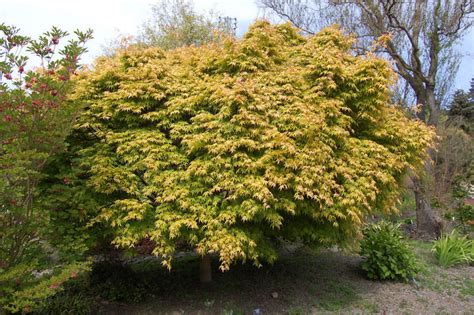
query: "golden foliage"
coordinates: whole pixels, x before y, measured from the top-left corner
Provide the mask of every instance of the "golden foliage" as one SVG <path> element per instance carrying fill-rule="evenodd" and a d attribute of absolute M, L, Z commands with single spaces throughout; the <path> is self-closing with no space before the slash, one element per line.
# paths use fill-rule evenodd
<path fill-rule="evenodd" d="M 409 119 L 398 109 L 389 104 L 390 86 L 394 77 L 388 62 L 372 55 L 356 56 L 350 51 L 353 41 L 335 28 L 327 28 L 311 38 L 302 37 L 288 24 L 273 26 L 266 22 L 256 22 L 241 41 L 229 40 L 221 44 L 183 48 L 165 52 L 158 49 L 131 48 L 113 57 L 99 59 L 94 70 L 83 75 L 75 97 L 88 104 L 77 128 L 96 140 L 81 151 L 83 162 L 90 171 L 89 185 L 99 192 L 110 195 L 111 205 L 101 210 L 100 218 L 116 229 L 115 245 L 131 247 L 146 236 L 156 242 L 155 254 L 163 256 L 168 267 L 177 244 L 187 243 L 197 249 L 198 253 L 219 253 L 223 271 L 237 259 L 253 261 L 257 266 L 262 260 L 273 261 L 277 256 L 271 240 L 277 238 L 296 240 L 313 245 L 345 244 L 356 239 L 366 215 L 379 211 L 391 211 L 397 201 L 399 181 L 408 168 L 416 168 L 425 159 L 425 150 L 432 140 L 433 133 L 421 123 Z"/>

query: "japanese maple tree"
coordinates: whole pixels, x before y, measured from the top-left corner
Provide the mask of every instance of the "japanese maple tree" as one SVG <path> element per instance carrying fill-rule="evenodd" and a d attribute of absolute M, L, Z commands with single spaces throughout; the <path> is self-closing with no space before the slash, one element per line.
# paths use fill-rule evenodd
<path fill-rule="evenodd" d="M 353 39 L 345 36 L 336 28 L 328 28 L 311 37 L 304 37 L 288 24 L 273 26 L 266 22 L 256 22 L 242 39 L 165 51 L 155 48 L 131 47 L 115 56 L 99 59 L 94 70 L 83 76 L 74 98 L 87 104 L 87 109 L 81 116 L 75 132 L 85 134 L 91 140 L 77 151 L 89 173 L 88 185 L 94 190 L 110 197 L 110 202 L 101 208 L 96 221 L 106 222 L 115 232 L 114 245 L 125 248 L 133 247 L 145 238 L 154 242 L 154 254 L 162 256 L 164 265 L 171 267 L 173 254 L 184 244 L 194 248 L 207 264 L 209 255 L 218 254 L 221 270 L 228 270 L 235 261 L 250 261 L 257 265 L 277 259 L 276 240 L 299 241 L 312 246 L 349 245 L 359 238 L 366 215 L 392 211 L 397 201 L 400 180 L 407 170 L 422 163 L 433 136 L 432 131 L 422 123 L 410 119 L 398 108 L 391 105 L 389 85 L 395 80 L 390 64 L 372 54 L 357 55 L 352 52 Z M 203 280 L 210 280 L 209 275 L 203 275 Z"/>

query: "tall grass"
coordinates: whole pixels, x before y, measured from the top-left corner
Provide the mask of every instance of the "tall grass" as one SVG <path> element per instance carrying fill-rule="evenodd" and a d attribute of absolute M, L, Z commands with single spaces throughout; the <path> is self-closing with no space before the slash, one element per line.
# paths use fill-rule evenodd
<path fill-rule="evenodd" d="M 439 264 L 444 267 L 450 267 L 458 264 L 469 263 L 474 262 L 474 242 L 466 236 L 461 236 L 455 229 L 449 234 L 443 234 L 439 240 L 435 241 L 432 249 L 437 259 Z"/>

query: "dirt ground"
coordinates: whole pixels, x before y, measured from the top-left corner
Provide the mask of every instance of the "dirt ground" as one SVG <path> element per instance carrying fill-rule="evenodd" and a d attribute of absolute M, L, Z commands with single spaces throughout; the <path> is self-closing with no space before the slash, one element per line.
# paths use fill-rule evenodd
<path fill-rule="evenodd" d="M 358 255 L 345 254 L 337 251 L 326 251 L 315 253 L 303 248 L 284 255 L 272 266 L 257 268 L 247 265 L 237 265 L 230 271 L 225 273 L 215 272 L 213 284 L 202 286 L 197 279 L 198 263 L 196 259 L 189 259 L 180 263 L 172 272 L 164 272 L 157 270 L 157 279 L 160 283 L 159 293 L 153 298 L 139 304 L 126 304 L 102 302 L 102 308 L 96 313 L 107 314 L 221 314 L 229 315 L 242 314 L 474 314 L 474 266 L 463 266 L 446 269 L 437 266 L 430 252 L 430 243 L 413 242 L 414 247 L 423 266 L 423 270 L 414 282 L 410 283 L 369 281 L 359 267 L 361 259 Z"/>

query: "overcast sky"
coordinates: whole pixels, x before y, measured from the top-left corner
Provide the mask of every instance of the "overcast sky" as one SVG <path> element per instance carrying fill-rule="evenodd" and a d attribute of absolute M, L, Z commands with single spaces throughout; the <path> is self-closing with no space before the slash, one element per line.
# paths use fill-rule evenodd
<path fill-rule="evenodd" d="M 4 22 L 9 25 L 14 25 L 21 28 L 23 34 L 34 37 L 47 30 L 53 25 L 68 31 L 72 31 L 77 28 L 84 29 L 93 28 L 95 39 L 88 45 L 89 53 L 85 56 L 84 61 L 89 63 L 103 52 L 103 46 L 121 34 L 136 34 L 138 29 L 150 16 L 150 6 L 156 1 L 150 0 L 45 0 L 0 0 L 0 23 Z M 194 0 L 196 9 L 201 12 L 212 10 L 217 12 L 222 16 L 236 17 L 238 21 L 238 35 L 243 34 L 247 28 L 261 13 L 257 7 L 254 0 Z M 470 78 L 474 76 L 474 31 L 465 37 L 460 49 L 464 57 L 456 81 L 456 87 L 468 89 Z"/>

